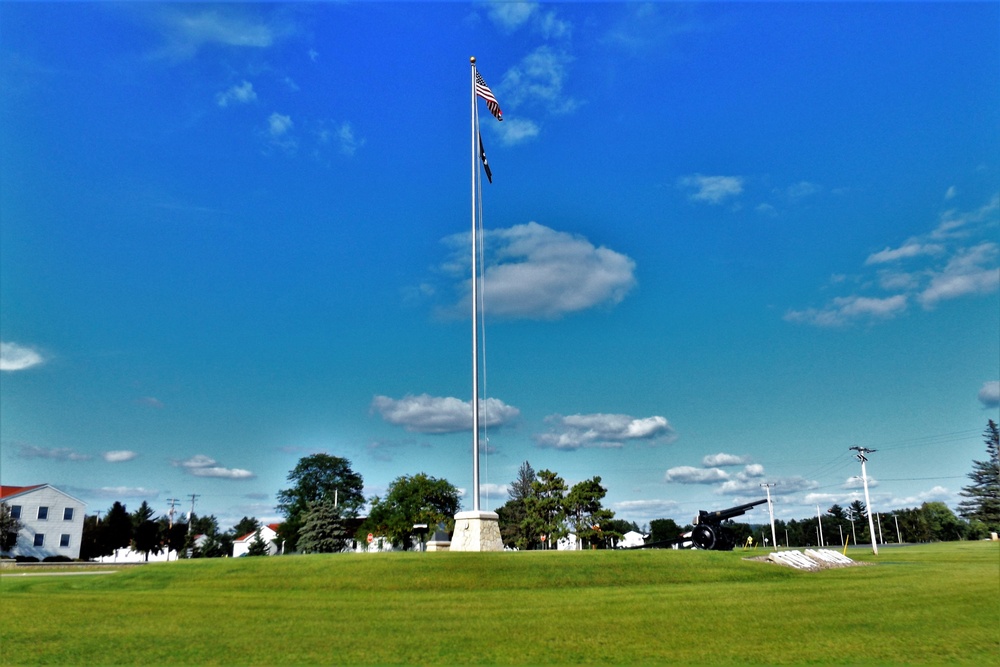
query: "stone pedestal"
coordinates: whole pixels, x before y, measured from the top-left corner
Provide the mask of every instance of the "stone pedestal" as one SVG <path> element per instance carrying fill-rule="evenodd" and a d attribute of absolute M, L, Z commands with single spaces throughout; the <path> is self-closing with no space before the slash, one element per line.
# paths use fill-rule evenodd
<path fill-rule="evenodd" d="M 455 527 L 450 546 L 450 551 L 473 551 L 477 552 L 490 551 L 503 551 L 503 546 L 499 529 L 498 516 L 495 512 L 475 511 L 460 512 L 455 515 Z"/>

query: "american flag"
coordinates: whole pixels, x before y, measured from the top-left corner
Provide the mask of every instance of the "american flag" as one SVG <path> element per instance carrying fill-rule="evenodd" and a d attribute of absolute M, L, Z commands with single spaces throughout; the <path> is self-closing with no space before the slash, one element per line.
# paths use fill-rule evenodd
<path fill-rule="evenodd" d="M 475 91 L 477 96 L 485 100 L 488 108 L 492 114 L 496 117 L 498 121 L 503 121 L 502 112 L 494 95 L 477 70 L 475 77 Z"/>

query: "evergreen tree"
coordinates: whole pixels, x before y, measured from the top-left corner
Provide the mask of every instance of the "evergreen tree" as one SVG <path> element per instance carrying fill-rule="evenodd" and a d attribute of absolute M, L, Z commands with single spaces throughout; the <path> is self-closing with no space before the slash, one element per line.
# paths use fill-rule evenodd
<path fill-rule="evenodd" d="M 147 502 L 143 501 L 140 507 L 131 515 L 132 521 L 132 537 L 131 546 L 134 551 L 145 554 L 145 560 L 148 561 L 150 552 L 157 554 L 161 552 L 161 538 L 159 526 L 153 519 L 154 512 Z"/>
<path fill-rule="evenodd" d="M 11 551 L 16 545 L 18 533 L 22 527 L 20 520 L 14 517 L 11 512 L 10 507 L 5 503 L 0 503 L 0 551 L 7 552 Z"/>
<path fill-rule="evenodd" d="M 532 485 L 536 478 L 536 473 L 528 461 L 524 461 L 519 468 L 517 478 L 510 485 L 508 491 L 508 501 L 501 507 L 497 511 L 501 536 L 504 545 L 521 550 L 528 549 L 533 542 L 537 542 L 538 536 L 529 534 L 525 527 L 525 521 L 527 517 L 526 502 L 533 492 Z"/>
<path fill-rule="evenodd" d="M 266 556 L 270 555 L 269 547 L 267 543 L 263 538 L 261 534 L 261 529 L 256 529 L 255 536 L 248 548 L 247 557 Z"/>
<path fill-rule="evenodd" d="M 109 555 L 119 548 L 125 548 L 130 545 L 132 537 L 132 519 L 127 510 L 125 505 L 116 501 L 107 513 L 100 530 L 104 548 Z"/>
<path fill-rule="evenodd" d="M 622 535 L 616 532 L 609 526 L 601 527 L 603 523 L 613 518 L 615 513 L 603 507 L 601 502 L 608 490 L 600 485 L 601 477 L 596 476 L 591 479 L 582 481 L 572 487 L 564 500 L 564 509 L 571 526 L 578 538 L 586 543 L 605 546 L 604 539 L 621 539 Z"/>
<path fill-rule="evenodd" d="M 959 512 L 963 517 L 980 521 L 991 531 L 1000 531 L 1000 433 L 996 422 L 990 419 L 983 434 L 987 452 L 987 459 L 983 461 L 973 460 L 973 471 L 967 474 L 973 483 L 964 487 L 959 494 L 968 499 L 959 504 Z"/>
<path fill-rule="evenodd" d="M 298 550 L 303 553 L 333 553 L 342 551 L 348 546 L 350 538 L 343 511 L 339 506 L 335 506 L 332 498 L 325 498 L 311 504 L 304 517 L 304 521 L 299 533 Z"/>
<path fill-rule="evenodd" d="M 532 484 L 532 495 L 526 499 L 526 516 L 523 525 L 527 533 L 533 536 L 545 537 L 546 548 L 555 548 L 554 543 L 566 534 L 564 523 L 565 516 L 564 497 L 567 487 L 564 480 L 551 470 L 543 470 L 538 473 L 537 478 Z"/>

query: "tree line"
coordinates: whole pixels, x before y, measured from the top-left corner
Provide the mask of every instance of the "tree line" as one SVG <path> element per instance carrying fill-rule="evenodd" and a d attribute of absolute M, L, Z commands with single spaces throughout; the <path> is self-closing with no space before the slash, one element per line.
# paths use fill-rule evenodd
<path fill-rule="evenodd" d="M 451 534 L 460 504 L 459 491 L 450 482 L 421 473 L 401 476 L 392 481 L 383 496 L 363 497 L 363 477 L 354 471 L 349 460 L 327 454 L 316 454 L 302 458 L 286 478 L 293 485 L 278 492 L 278 510 L 286 518 L 277 531 L 282 553 L 328 553 L 352 549 L 372 534 L 400 549 L 413 549 L 425 535 L 413 526 L 426 525 L 430 534 L 439 526 Z M 508 501 L 497 510 L 503 546 L 521 550 L 554 548 L 558 540 L 572 533 L 586 548 L 614 548 L 630 529 L 645 534 L 647 543 L 675 539 L 693 528 L 668 518 L 655 519 L 641 529 L 636 523 L 615 518 L 614 512 L 602 505 L 607 492 L 598 475 L 569 487 L 561 476 L 552 470 L 535 471 L 526 460 L 508 487 Z M 130 514 L 123 503 L 115 502 L 101 521 L 95 516 L 85 516 L 81 559 L 112 555 L 117 548 L 129 547 L 147 556 L 170 549 L 185 557 L 215 557 L 232 555 L 232 541 L 262 528 L 255 518 L 245 517 L 228 531 L 221 531 L 215 516 L 190 516 L 188 522 L 172 522 L 166 517 L 156 517 L 146 501 Z M 958 516 L 943 502 L 924 502 L 920 507 L 899 509 L 875 515 L 877 541 L 925 542 L 938 540 L 979 539 L 1000 530 L 1000 448 L 997 424 L 990 419 L 984 433 L 987 459 L 974 461 L 969 484 L 962 489 Z M 870 542 L 865 504 L 855 500 L 846 508 L 833 504 L 822 517 L 774 521 L 779 544 L 798 546 Z M 725 523 L 742 544 L 751 536 L 758 543 L 770 538 L 770 527 L 730 521 Z M 5 504 L 0 510 L 0 536 L 5 550 L 11 550 L 17 529 Z M 268 546 L 257 534 L 249 555 L 266 555 Z M 367 504 L 368 515 L 359 516 Z"/>

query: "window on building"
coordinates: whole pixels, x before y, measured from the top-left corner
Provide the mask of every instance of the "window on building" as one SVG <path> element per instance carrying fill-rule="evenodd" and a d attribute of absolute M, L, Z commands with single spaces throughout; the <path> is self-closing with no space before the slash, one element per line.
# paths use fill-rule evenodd
<path fill-rule="evenodd" d="M 60 547 L 69 547 L 70 543 L 70 534 L 62 534 L 60 538 Z"/>
<path fill-rule="evenodd" d="M 12 505 L 11 508 L 11 517 L 15 519 L 20 519 L 22 509 L 20 505 Z"/>
<path fill-rule="evenodd" d="M 48 507 L 44 506 L 40 506 L 38 509 L 37 520 L 47 520 Z"/>
<path fill-rule="evenodd" d="M 33 543 L 35 547 L 40 547 L 44 546 L 44 534 L 36 533 L 34 536 L 34 543 Z"/>
<path fill-rule="evenodd" d="M 64 508 L 64 521 L 73 521 L 74 508 L 70 507 Z"/>

